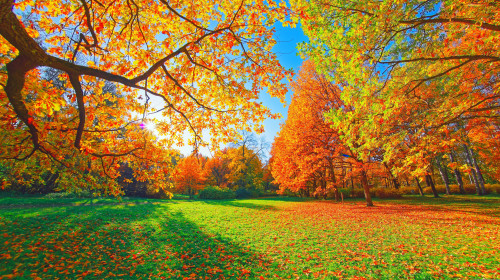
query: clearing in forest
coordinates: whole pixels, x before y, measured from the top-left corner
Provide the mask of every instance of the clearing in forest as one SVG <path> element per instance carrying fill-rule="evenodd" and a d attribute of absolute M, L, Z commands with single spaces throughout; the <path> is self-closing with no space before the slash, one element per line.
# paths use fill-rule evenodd
<path fill-rule="evenodd" d="M 500 228 L 499 197 L 456 196 L 433 200 L 428 198 L 408 197 L 401 200 L 376 201 L 376 207 L 365 207 L 362 201 L 341 203 L 285 198 L 219 201 L 107 200 L 103 203 L 85 203 L 84 199 L 70 205 L 59 200 L 60 205 L 37 203 L 37 199 L 31 199 L 29 205 L 22 205 L 27 199 L 0 199 L 0 278 L 67 279 L 100 279 L 107 277 L 126 279 L 310 279 L 339 279 L 361 277 L 369 279 L 482 278 L 500 278 L 499 236 Z"/>

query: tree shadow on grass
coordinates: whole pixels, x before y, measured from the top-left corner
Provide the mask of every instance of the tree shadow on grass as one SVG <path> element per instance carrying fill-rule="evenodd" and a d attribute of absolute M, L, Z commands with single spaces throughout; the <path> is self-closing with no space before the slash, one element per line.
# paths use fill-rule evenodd
<path fill-rule="evenodd" d="M 164 278 L 181 279 L 257 278 L 264 275 L 271 264 L 265 255 L 259 254 L 221 237 L 205 232 L 197 225 L 186 218 L 182 212 L 171 208 L 172 204 L 166 203 L 151 204 L 78 206 L 36 209 L 9 209 L 0 211 L 0 275 L 7 275 L 17 278 L 34 278 L 51 279 L 58 278 L 75 279 L 81 277 L 85 279 L 100 279 L 105 278 L 134 279 L 147 278 L 160 279 Z"/>

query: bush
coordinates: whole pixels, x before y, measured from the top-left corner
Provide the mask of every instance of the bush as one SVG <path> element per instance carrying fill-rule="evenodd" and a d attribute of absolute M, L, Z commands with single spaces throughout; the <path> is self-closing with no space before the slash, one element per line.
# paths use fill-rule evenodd
<path fill-rule="evenodd" d="M 401 192 L 399 190 L 390 188 L 377 188 L 373 191 L 375 191 L 375 196 L 378 198 L 384 199 L 387 198 L 401 198 L 402 196 Z"/>
<path fill-rule="evenodd" d="M 238 188 L 235 192 L 236 198 L 249 198 L 253 197 L 254 193 L 253 194 L 250 190 L 243 188 Z"/>
<path fill-rule="evenodd" d="M 84 190 L 80 192 L 64 192 L 50 193 L 44 196 L 44 198 L 53 199 L 61 199 L 80 198 L 93 198 L 97 196 L 95 195 L 93 195 L 90 191 Z"/>
<path fill-rule="evenodd" d="M 401 187 L 399 190 L 401 194 L 408 195 L 420 194 L 419 193 L 418 188 L 416 187 Z"/>
<path fill-rule="evenodd" d="M 275 197 L 279 195 L 276 192 L 276 191 L 271 190 L 268 190 L 264 191 L 260 191 L 258 195 L 260 197 Z"/>
<path fill-rule="evenodd" d="M 351 197 L 351 189 L 344 188 L 340 188 L 339 190 L 339 194 L 342 194 L 344 198 L 349 197 Z"/>
<path fill-rule="evenodd" d="M 147 184 L 146 187 L 146 196 L 147 198 L 164 199 L 171 199 L 173 195 L 173 194 L 166 190 L 162 188 L 158 188 L 156 187 L 152 184 Z"/>
<path fill-rule="evenodd" d="M 488 193 L 492 194 L 497 193 L 495 194 L 500 194 L 500 184 L 485 184 L 485 187 Z"/>
<path fill-rule="evenodd" d="M 364 195 L 364 190 L 359 188 L 354 188 L 356 189 L 352 189 L 350 193 L 350 197 L 355 198 L 362 198 L 366 197 Z"/>
<path fill-rule="evenodd" d="M 436 191 L 441 194 L 447 193 L 444 185 L 435 185 Z M 424 194 L 433 194 L 432 192 L 432 188 L 430 187 L 424 187 L 423 190 Z M 451 190 L 451 184 L 450 186 L 450 192 Z M 457 185 L 457 189 L 458 191 L 458 187 Z"/>
<path fill-rule="evenodd" d="M 233 191 L 229 189 L 222 189 L 216 186 L 208 186 L 203 189 L 203 190 L 199 191 L 199 195 L 198 195 L 200 199 L 233 199 L 236 197 L 236 193 Z"/>
<path fill-rule="evenodd" d="M 465 194 L 475 194 L 476 192 L 475 185 L 469 184 L 465 184 L 464 186 Z M 450 190 L 451 194 L 460 194 L 460 190 L 458 185 L 450 185 Z M 435 187 L 438 193 L 442 194 L 446 193 L 446 190 L 444 185 L 436 185 Z M 432 194 L 432 190 L 431 187 L 425 187 L 424 189 L 423 187 L 424 194 Z"/>

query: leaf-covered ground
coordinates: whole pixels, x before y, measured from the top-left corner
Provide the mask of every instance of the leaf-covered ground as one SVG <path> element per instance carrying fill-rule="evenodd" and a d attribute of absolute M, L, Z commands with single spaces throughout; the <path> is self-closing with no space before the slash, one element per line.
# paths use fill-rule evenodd
<path fill-rule="evenodd" d="M 321 201 L 302 201 L 295 199 L 269 199 L 222 201 L 169 201 L 145 200 L 117 201 L 113 204 L 85 203 L 82 199 L 80 205 L 68 205 L 58 199 L 59 207 L 32 204 L 26 206 L 21 199 L 0 200 L 0 279 L 78 279 L 101 279 L 105 277 L 124 279 L 303 279 L 315 278 L 334 279 L 365 278 L 369 279 L 500 278 L 500 197 L 457 196 L 437 199 L 415 197 L 389 201 L 376 201 L 376 207 L 366 208 L 361 201 L 341 204 Z"/>

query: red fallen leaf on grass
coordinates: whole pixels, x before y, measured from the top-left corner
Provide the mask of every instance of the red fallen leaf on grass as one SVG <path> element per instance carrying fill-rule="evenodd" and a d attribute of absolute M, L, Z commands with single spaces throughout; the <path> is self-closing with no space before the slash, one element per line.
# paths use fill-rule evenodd
<path fill-rule="evenodd" d="M 0 255 L 2 259 L 10 259 L 13 257 L 8 253 L 6 254 L 2 254 Z"/>

